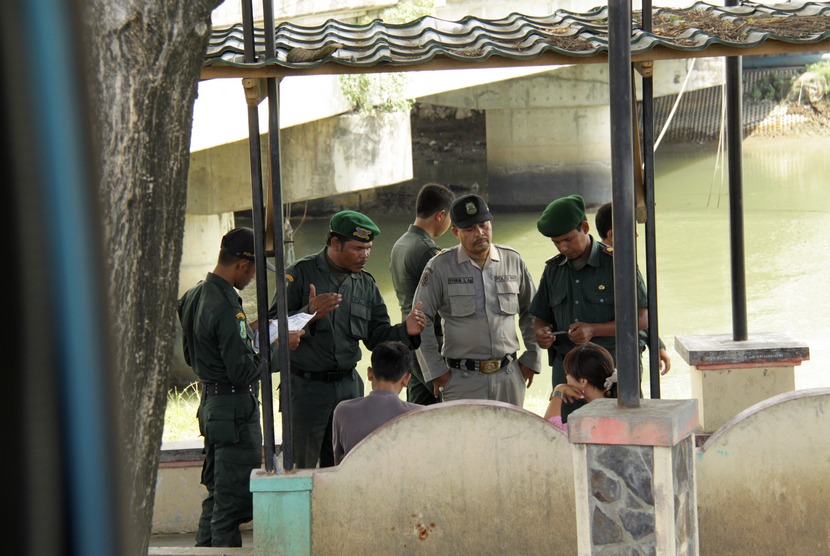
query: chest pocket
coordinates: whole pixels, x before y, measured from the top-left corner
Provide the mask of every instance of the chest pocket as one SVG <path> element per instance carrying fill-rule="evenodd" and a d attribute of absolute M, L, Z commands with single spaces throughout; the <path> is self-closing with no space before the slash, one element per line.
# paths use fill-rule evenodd
<path fill-rule="evenodd" d="M 447 288 L 450 304 L 451 315 L 460 317 L 474 314 L 475 308 L 475 288 L 474 284 L 449 284 Z"/>
<path fill-rule="evenodd" d="M 519 286 L 518 282 L 506 281 L 496 283 L 498 294 L 499 307 L 502 313 L 512 315 L 518 313 L 519 307 L 518 295 L 519 293 Z"/>
<path fill-rule="evenodd" d="M 586 309 L 590 311 L 590 315 L 586 315 L 586 319 L 589 318 L 594 322 L 607 322 L 615 319 L 614 310 L 614 291 L 612 285 L 606 284 L 603 290 L 595 286 L 584 292 L 584 296 L 586 303 Z"/>
<path fill-rule="evenodd" d="M 353 337 L 361 339 L 365 339 L 368 335 L 369 323 L 371 319 L 371 307 L 368 305 L 359 301 L 352 300 L 350 307 L 350 332 Z"/>

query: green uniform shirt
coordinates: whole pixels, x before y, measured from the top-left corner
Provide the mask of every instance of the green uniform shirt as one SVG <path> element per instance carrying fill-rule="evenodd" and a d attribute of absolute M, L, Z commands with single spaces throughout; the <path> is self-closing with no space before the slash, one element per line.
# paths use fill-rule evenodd
<path fill-rule="evenodd" d="M 415 225 L 410 225 L 407 231 L 400 237 L 392 248 L 389 266 L 393 284 L 402 313 L 402 320 L 411 311 L 415 291 L 427 262 L 441 251 L 432 238 L 426 231 Z"/>
<path fill-rule="evenodd" d="M 241 299 L 232 285 L 222 278 L 209 272 L 205 279 L 185 293 L 179 301 L 178 312 L 183 331 L 183 349 L 185 361 L 191 366 L 202 383 L 230 383 L 242 386 L 259 379 L 259 358 L 254 350 Z"/>
<path fill-rule="evenodd" d="M 386 306 L 372 276 L 367 272 L 350 273 L 340 286 L 332 275 L 325 248 L 318 253 L 299 260 L 286 271 L 287 311 L 291 314 L 307 310 L 310 284 L 314 284 L 317 294 L 338 293 L 343 297 L 338 309 L 309 325 L 297 349 L 291 353 L 291 368 L 302 372 L 343 371 L 352 369 L 361 358 L 360 343 L 361 339 L 370 350 L 383 341 L 396 340 L 413 349 L 417 348 L 420 343 L 420 336 L 409 337 L 403 325 L 391 325 Z M 272 315 L 276 309 L 272 306 Z"/>
<path fill-rule="evenodd" d="M 587 263 L 581 270 L 575 270 L 565 255 L 559 255 L 547 261 L 539 287 L 531 305 L 530 313 L 551 325 L 555 331 L 567 329 L 571 324 L 577 322 L 596 323 L 615 321 L 613 261 L 612 251 L 603 244 L 592 239 L 591 250 Z M 637 308 L 646 308 L 648 303 L 645 285 L 639 270 L 637 270 Z M 573 346 L 564 334 L 557 336 L 552 348 L 563 357 Z M 615 336 L 602 337 L 596 336 L 591 341 L 608 349 L 616 361 L 615 350 Z M 555 354 L 552 350 L 550 354 L 553 359 Z"/>

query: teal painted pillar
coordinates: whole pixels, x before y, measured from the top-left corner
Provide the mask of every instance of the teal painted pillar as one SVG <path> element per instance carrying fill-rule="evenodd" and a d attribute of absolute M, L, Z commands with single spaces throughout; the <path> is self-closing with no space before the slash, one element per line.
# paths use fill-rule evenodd
<path fill-rule="evenodd" d="M 311 493 L 313 485 L 312 471 L 302 471 L 289 475 L 270 475 L 260 468 L 251 473 L 250 489 L 253 494 L 254 547 L 256 556 L 281 555 L 302 556 L 311 554 Z"/>

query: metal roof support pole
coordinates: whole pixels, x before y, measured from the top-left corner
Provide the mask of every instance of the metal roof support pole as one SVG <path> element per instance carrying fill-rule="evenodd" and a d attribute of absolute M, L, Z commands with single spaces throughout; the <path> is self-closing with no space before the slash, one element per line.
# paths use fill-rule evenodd
<path fill-rule="evenodd" d="M 643 73 L 642 79 L 643 163 L 646 216 L 645 229 L 646 263 L 646 276 L 648 295 L 649 318 L 648 322 L 650 395 L 651 399 L 659 399 L 661 395 L 660 388 L 660 372 L 657 291 L 656 252 L 655 194 L 654 161 L 653 73 Z M 642 26 L 644 31 L 652 32 L 652 0 L 644 0 L 642 7 Z M 653 72 L 653 62 L 651 68 Z"/>
<path fill-rule="evenodd" d="M 264 458 L 266 471 L 272 472 L 275 467 L 275 449 L 271 375 L 270 370 L 270 351 L 268 313 L 267 270 L 265 262 L 264 221 L 264 208 L 262 184 L 262 172 L 259 123 L 258 118 L 258 94 L 246 95 L 248 107 L 248 124 L 252 197 L 252 214 L 255 246 L 258 330 L 260 341 L 260 370 L 263 428 Z M 244 51 L 244 62 L 251 63 L 256 61 L 253 30 L 253 12 L 251 0 L 242 0 Z"/>
<path fill-rule="evenodd" d="M 281 182 L 279 80 L 275 78 L 266 78 L 267 87 L 269 120 L 269 171 L 272 205 L 273 239 L 276 274 L 275 300 L 278 317 L 279 338 L 288 338 L 286 285 L 285 271 L 283 205 Z M 289 342 L 280 342 L 277 347 L 278 367 L 280 374 L 280 407 L 282 411 L 282 443 L 283 466 L 286 471 L 291 471 L 294 465 L 290 395 L 291 391 Z M 273 0 L 263 0 L 263 13 L 265 32 L 266 58 L 276 59 L 274 15 L 273 14 Z M 264 415 L 273 425 L 274 419 L 273 410 L 271 406 L 269 415 Z"/>
<path fill-rule="evenodd" d="M 731 265 L 733 341 L 744 341 L 748 339 L 747 318 L 745 260 L 742 177 L 742 143 L 743 135 L 742 112 L 742 56 L 726 57 L 725 83 L 726 101 L 726 124 L 728 163 Z M 739 0 L 726 0 L 726 6 L 739 6 Z"/>
<path fill-rule="evenodd" d="M 620 0 L 608 3 L 611 144 L 612 194 L 612 212 L 614 243 L 614 271 L 616 338 L 616 361 L 618 372 L 618 403 L 620 407 L 635 408 L 640 407 L 639 386 L 639 356 L 635 276 L 636 272 L 635 237 L 635 202 L 633 156 L 633 135 L 631 44 L 631 0 Z"/>

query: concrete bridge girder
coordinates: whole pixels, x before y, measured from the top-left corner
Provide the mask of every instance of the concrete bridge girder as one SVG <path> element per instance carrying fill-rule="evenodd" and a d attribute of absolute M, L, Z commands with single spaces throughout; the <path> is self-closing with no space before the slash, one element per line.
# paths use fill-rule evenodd
<path fill-rule="evenodd" d="M 487 122 L 487 165 L 489 200 L 491 205 L 533 208 L 543 207 L 555 196 L 576 193 L 581 194 L 589 204 L 600 204 L 610 198 L 610 123 L 609 102 L 610 92 L 607 64 L 559 66 L 546 73 L 427 96 L 420 100 L 433 104 L 486 111 Z M 722 84 L 723 67 L 721 59 L 701 59 L 692 64 L 691 59 L 655 62 L 654 77 L 655 97 L 687 91 Z M 642 97 L 642 79 L 635 78 L 638 99 Z"/>

